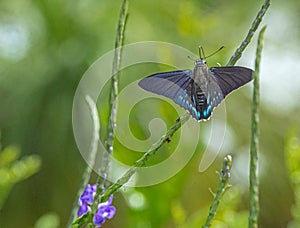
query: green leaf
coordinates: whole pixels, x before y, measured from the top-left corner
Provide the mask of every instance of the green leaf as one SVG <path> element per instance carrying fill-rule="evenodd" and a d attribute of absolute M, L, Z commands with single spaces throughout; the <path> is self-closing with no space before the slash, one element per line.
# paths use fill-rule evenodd
<path fill-rule="evenodd" d="M 40 169 L 41 163 L 40 157 L 35 155 L 27 156 L 20 160 L 16 160 L 20 155 L 20 149 L 15 146 L 9 146 L 3 150 L 0 154 L 0 208 L 1 208 L 11 189 L 15 184 L 31 176 L 36 173 Z"/>

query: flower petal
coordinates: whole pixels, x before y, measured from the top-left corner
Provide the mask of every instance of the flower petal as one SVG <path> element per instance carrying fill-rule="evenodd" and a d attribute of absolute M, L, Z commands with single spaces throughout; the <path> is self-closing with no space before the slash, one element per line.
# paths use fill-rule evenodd
<path fill-rule="evenodd" d="M 85 202 L 89 204 L 92 204 L 94 199 L 94 196 L 96 192 L 96 189 L 97 185 L 92 185 L 88 184 L 84 190 L 84 191 L 80 197 L 80 200 Z"/>
<path fill-rule="evenodd" d="M 89 209 L 88 205 L 84 203 L 82 203 L 78 210 L 78 214 L 77 212 L 78 217 L 79 217 L 84 214 L 86 214 Z"/>
<path fill-rule="evenodd" d="M 96 226 L 100 226 L 105 222 L 105 218 L 102 217 L 102 215 L 97 213 L 94 217 L 93 220 L 93 221 Z"/>
<path fill-rule="evenodd" d="M 110 219 L 113 218 L 116 212 L 116 208 L 113 206 L 108 206 L 106 209 L 106 214 L 107 212 L 106 218 Z"/>
<path fill-rule="evenodd" d="M 113 195 L 111 195 L 107 201 L 108 205 L 111 205 L 113 200 Z"/>

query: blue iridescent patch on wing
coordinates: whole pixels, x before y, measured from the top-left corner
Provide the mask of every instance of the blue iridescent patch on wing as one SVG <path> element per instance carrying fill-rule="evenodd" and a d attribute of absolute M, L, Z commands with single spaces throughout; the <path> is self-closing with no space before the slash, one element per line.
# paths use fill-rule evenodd
<path fill-rule="evenodd" d="M 209 104 L 206 109 L 203 111 L 203 115 L 205 119 L 209 117 L 211 114 L 211 107 Z"/>
<path fill-rule="evenodd" d="M 200 111 L 196 111 L 197 115 L 197 119 L 200 120 L 201 116 L 201 112 Z"/>
<path fill-rule="evenodd" d="M 175 101 L 174 99 L 175 103 L 176 103 L 180 105 L 181 107 L 190 112 L 191 115 L 196 118 L 197 117 L 201 114 L 198 114 L 195 104 L 196 104 L 194 99 L 193 101 L 193 96 L 191 99 L 188 97 L 188 93 L 186 90 L 186 95 L 185 99 L 181 96 L 179 96 Z"/>

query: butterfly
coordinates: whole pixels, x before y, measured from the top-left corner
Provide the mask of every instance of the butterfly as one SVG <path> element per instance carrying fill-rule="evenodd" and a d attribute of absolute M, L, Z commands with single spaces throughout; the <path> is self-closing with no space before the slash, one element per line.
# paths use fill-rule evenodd
<path fill-rule="evenodd" d="M 144 78 L 138 82 L 139 86 L 145 90 L 164 96 L 173 100 L 177 104 L 189 112 L 197 121 L 209 119 L 215 107 L 231 92 L 251 81 L 252 79 L 253 70 L 245 67 L 237 66 L 223 66 L 208 68 L 206 62 L 206 58 L 201 58 L 200 47 L 199 49 L 200 58 L 196 59 L 194 69 L 178 70 L 166 72 L 156 73 Z M 222 46 L 219 50 L 223 48 Z M 203 49 L 202 50 L 205 57 Z"/>

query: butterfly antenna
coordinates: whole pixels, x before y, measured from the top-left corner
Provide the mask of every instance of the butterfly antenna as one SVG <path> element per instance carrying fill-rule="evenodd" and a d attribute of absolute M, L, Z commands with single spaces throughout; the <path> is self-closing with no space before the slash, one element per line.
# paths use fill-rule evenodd
<path fill-rule="evenodd" d="M 206 59 L 206 58 L 203 47 L 201 46 L 199 46 L 199 55 L 201 59 L 204 58 L 202 59 Z M 203 53 L 203 58 L 202 56 Z"/>
<path fill-rule="evenodd" d="M 220 51 L 225 47 L 223 46 L 220 47 L 220 48 L 211 54 L 206 57 L 207 58 L 212 56 Z"/>
<path fill-rule="evenodd" d="M 198 47 L 199 57 L 202 58 L 201 52 L 201 48 L 203 47 L 200 46 Z"/>

